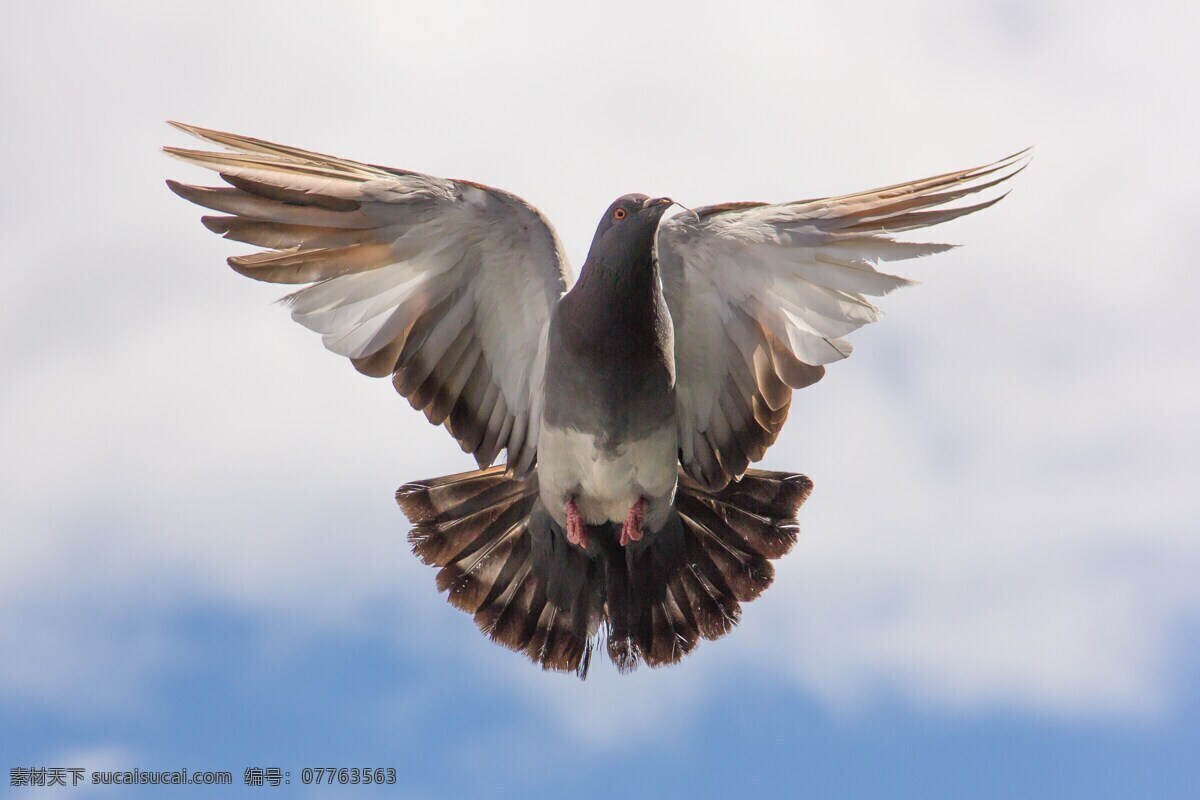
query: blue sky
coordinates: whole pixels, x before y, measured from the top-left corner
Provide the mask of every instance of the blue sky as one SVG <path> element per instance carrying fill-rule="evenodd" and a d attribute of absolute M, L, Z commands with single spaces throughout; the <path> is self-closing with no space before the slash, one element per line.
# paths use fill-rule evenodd
<path fill-rule="evenodd" d="M 1110 10 L 1090 3 L 908 3 L 737 8 L 699 3 L 508 11 L 481 5 L 348 4 L 335 15 L 304 6 L 134 3 L 61 12 L 32 6 L 5 9 L 0 32 L 1 159 L 0 228 L 8 285 L 0 297 L 0 565 L 0 796 L 23 796 L 5 785 L 12 766 L 242 770 L 248 766 L 395 766 L 403 796 L 750 796 L 1195 797 L 1200 785 L 1200 530 L 1200 379 L 1193 222 L 1197 214 L 1196 9 L 1171 2 Z M 527 197 L 553 221 L 578 266 L 600 213 L 620 193 L 669 194 L 688 204 L 837 194 L 981 163 L 1035 143 L 1038 155 L 1004 203 L 935 233 L 965 247 L 903 267 L 923 284 L 884 298 L 885 319 L 853 335 L 856 354 L 795 398 L 788 426 L 764 465 L 808 473 L 817 487 L 801 514 L 802 538 L 736 632 L 671 669 L 621 676 L 599 664 L 587 682 L 543 673 L 483 638 L 434 591 L 432 572 L 409 555 L 392 493 L 402 482 L 470 467 L 446 434 L 409 409 L 385 383 L 360 377 L 273 304 L 279 288 L 246 281 L 223 265 L 238 248 L 209 235 L 162 181 L 207 177 L 158 153 L 161 144 L 188 144 L 162 122 L 169 117 L 381 163 L 498 185 Z M 365 787 L 295 789 L 289 796 L 364 797 Z"/>

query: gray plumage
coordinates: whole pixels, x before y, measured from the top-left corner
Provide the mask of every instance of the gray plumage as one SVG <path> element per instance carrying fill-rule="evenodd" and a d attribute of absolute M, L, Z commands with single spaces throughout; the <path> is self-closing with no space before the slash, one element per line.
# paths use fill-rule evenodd
<path fill-rule="evenodd" d="M 544 217 L 524 200 L 492 187 L 356 162 L 245 137 L 172 123 L 229 153 L 165 148 L 170 155 L 219 172 L 228 187 L 210 188 L 167 182 L 177 195 L 223 214 L 202 218 L 207 229 L 264 251 L 228 259 L 233 270 L 259 280 L 305 286 L 286 298 L 293 317 L 368 376 L 391 376 L 394 388 L 433 423 L 445 426 L 481 469 L 401 486 L 396 498 L 413 524 L 410 541 L 421 560 L 438 567 L 437 585 L 495 641 L 525 653 L 544 667 L 586 674 L 592 650 L 601 636 L 619 669 L 676 662 L 699 642 L 726 634 L 739 619 L 740 604 L 756 597 L 774 579 L 771 564 L 796 542 L 795 513 L 812 488 L 805 476 L 749 469 L 779 436 L 793 391 L 821 380 L 827 364 L 851 354 L 845 335 L 880 316 L 868 299 L 911 282 L 877 270 L 880 263 L 942 252 L 950 245 L 901 242 L 893 234 L 953 219 L 997 202 L 951 205 L 974 192 L 993 188 L 1024 168 L 1027 150 L 989 165 L 849 195 L 779 204 L 730 202 L 661 220 L 671 201 L 630 194 L 615 201 L 602 218 L 578 281 L 573 284 L 562 245 Z M 503 451 L 505 467 L 490 467 Z"/>

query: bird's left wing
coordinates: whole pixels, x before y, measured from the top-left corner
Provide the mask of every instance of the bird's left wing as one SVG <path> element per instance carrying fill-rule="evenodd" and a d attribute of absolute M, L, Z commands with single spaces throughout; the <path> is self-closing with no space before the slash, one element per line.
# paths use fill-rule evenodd
<path fill-rule="evenodd" d="M 681 465 L 690 478 L 714 490 L 741 476 L 751 462 L 759 460 L 778 435 L 786 417 L 793 389 L 808 386 L 823 377 L 825 364 L 847 357 L 852 348 L 842 337 L 879 317 L 879 310 L 867 300 L 913 282 L 875 269 L 882 262 L 929 255 L 949 249 L 953 245 L 900 242 L 890 235 L 944 222 L 988 207 L 1003 197 L 968 205 L 949 205 L 970 194 L 997 186 L 1023 169 L 1029 158 L 1028 149 L 989 165 L 849 195 L 781 204 L 737 203 L 698 209 L 695 215 L 681 213 L 660 225 L 657 249 L 665 296 L 674 323 L 677 409 Z"/>
<path fill-rule="evenodd" d="M 264 248 L 263 252 L 228 259 L 232 269 L 255 279 L 284 284 L 313 284 L 286 297 L 295 321 L 320 334 L 327 349 L 349 358 L 358 370 L 373 377 L 392 375 L 395 388 L 435 424 L 443 424 L 482 467 L 491 464 L 502 449 L 508 449 L 508 466 L 521 475 L 530 470 L 536 457 L 548 319 L 552 308 L 569 284 L 568 260 L 552 227 L 534 207 L 512 194 L 477 184 L 366 164 L 231 134 L 173 123 L 182 130 L 231 151 L 213 152 L 166 147 L 167 154 L 219 172 L 229 187 L 209 188 L 167 182 L 173 191 L 188 200 L 226 215 L 202 217 L 205 226 L 226 238 Z"/>

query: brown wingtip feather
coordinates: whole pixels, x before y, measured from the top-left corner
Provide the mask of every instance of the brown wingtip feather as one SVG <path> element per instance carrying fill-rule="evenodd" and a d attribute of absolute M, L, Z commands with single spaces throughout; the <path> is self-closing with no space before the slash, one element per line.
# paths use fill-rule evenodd
<path fill-rule="evenodd" d="M 261 281 L 286 284 L 306 284 L 382 268 L 395 262 L 390 246 L 386 244 L 355 244 L 346 247 L 302 250 L 294 248 L 227 258 L 228 265 L 242 275 Z"/>
<path fill-rule="evenodd" d="M 172 192 L 183 199 L 191 201 L 187 191 L 189 187 L 186 185 L 172 179 L 166 179 L 165 183 Z M 165 147 L 163 151 L 167 151 Z"/>
<path fill-rule="evenodd" d="M 183 132 L 191 134 L 195 129 L 195 127 L 183 122 L 168 119 L 165 123 Z"/>
<path fill-rule="evenodd" d="M 223 147 L 234 152 L 243 148 L 233 147 L 229 140 L 244 140 L 248 142 L 258 141 L 249 137 L 245 137 L 174 120 L 166 120 L 167 124 L 178 130 L 203 141 Z"/>

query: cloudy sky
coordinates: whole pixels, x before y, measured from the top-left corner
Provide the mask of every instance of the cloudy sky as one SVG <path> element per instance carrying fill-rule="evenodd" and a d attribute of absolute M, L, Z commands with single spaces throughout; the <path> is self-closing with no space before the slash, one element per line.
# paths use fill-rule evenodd
<path fill-rule="evenodd" d="M 495 4 L 252 4 L 248 3 L 6 4 L 0 15 L 1 246 L 6 284 L 0 300 L 0 795 L 14 766 L 230 770 L 239 784 L 245 767 L 394 766 L 404 796 L 747 796 L 1196 797 L 1200 732 L 1200 328 L 1192 303 L 1200 284 L 1193 241 L 1200 174 L 1196 4 L 914 0 L 902 4 L 546 4 L 517 11 Z M 409 555 L 392 493 L 404 481 L 470 468 L 470 461 L 381 382 L 360 377 L 273 304 L 281 288 L 243 280 L 223 264 L 238 248 L 207 233 L 162 181 L 207 177 L 157 151 L 190 141 L 162 123 L 169 118 L 505 188 L 528 198 L 553 220 L 578 266 L 602 210 L 621 193 L 669 194 L 690 205 L 745 199 L 777 201 L 853 191 L 988 161 L 1034 143 L 1037 157 L 1002 204 L 936 232 L 965 247 L 903 267 L 923 284 L 885 298 L 886 319 L 854 335 L 856 354 L 794 400 L 789 425 L 764 465 L 808 473 L 817 487 L 801 514 L 802 539 L 736 632 L 670 669 L 623 676 L 601 663 L 587 682 L 542 672 L 485 639 L 435 592 L 432 572 Z M 365 797 L 368 788 L 296 787 L 288 796 Z"/>

